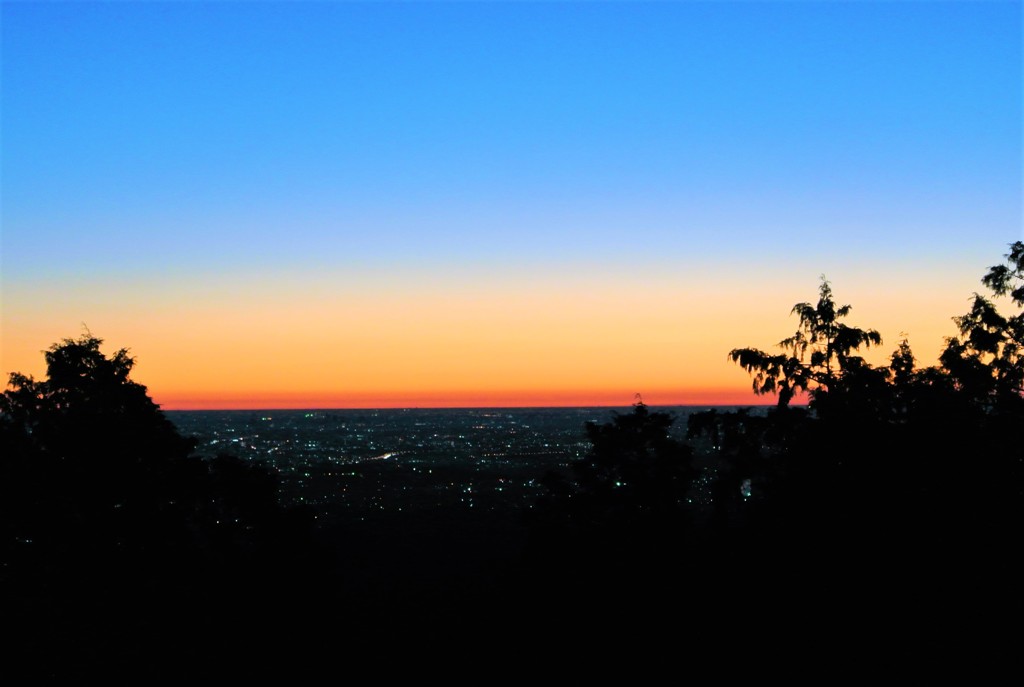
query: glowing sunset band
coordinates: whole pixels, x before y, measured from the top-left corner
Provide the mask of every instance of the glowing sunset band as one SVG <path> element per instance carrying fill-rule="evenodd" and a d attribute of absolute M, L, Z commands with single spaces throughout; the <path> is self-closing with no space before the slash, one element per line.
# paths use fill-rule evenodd
<path fill-rule="evenodd" d="M 603 391 L 507 392 L 486 393 L 478 391 L 454 392 L 411 392 L 399 395 L 375 393 L 351 394 L 330 394 L 276 393 L 245 396 L 229 394 L 165 394 L 154 399 L 166 410 L 293 409 L 394 408 L 529 407 L 590 407 L 595 406 L 626 407 L 636 401 L 635 393 L 640 393 L 644 403 L 654 406 L 683 405 L 773 405 L 777 400 L 770 396 L 755 396 L 747 389 L 702 390 L 633 392 L 616 390 Z"/>
<path fill-rule="evenodd" d="M 84 289 L 71 284 L 35 283 L 23 288 L 5 288 L 3 371 L 46 376 L 42 350 L 65 337 L 78 335 L 82 321 L 103 340 L 105 353 L 127 346 L 139 362 L 132 374 L 165 409 L 210 409 L 592 406 L 628 407 L 638 392 L 649 405 L 763 405 L 776 403 L 773 396 L 754 396 L 749 375 L 727 358 L 730 349 L 745 346 L 773 350 L 774 344 L 793 333 L 792 303 L 813 298 L 818 281 L 797 271 L 767 274 L 745 267 L 746 280 L 722 281 L 709 273 L 648 270 L 641 278 L 613 273 L 537 274 L 524 283 L 499 274 L 488 277 L 450 270 L 449 282 L 374 275 L 262 275 L 239 274 L 215 288 L 157 280 L 133 286 L 130 299 L 117 281 Z M 966 311 L 968 294 L 977 289 L 978 269 L 960 269 L 929 289 L 919 289 L 924 277 L 909 270 L 895 271 L 883 286 L 853 274 L 838 274 L 833 283 L 839 302 L 855 304 L 849 324 L 879 329 L 884 345 L 864 353 L 870 363 L 885 366 L 903 331 L 908 333 L 920 365 L 934 364 L 944 337 L 953 333 L 950 315 Z"/>

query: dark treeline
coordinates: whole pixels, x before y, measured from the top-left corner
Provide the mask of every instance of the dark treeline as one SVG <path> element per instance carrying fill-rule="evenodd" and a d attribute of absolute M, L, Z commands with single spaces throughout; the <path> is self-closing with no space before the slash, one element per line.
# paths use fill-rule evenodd
<path fill-rule="evenodd" d="M 100 351 L 101 340 L 88 334 L 53 345 L 46 353 L 47 377 L 44 381 L 14 373 L 1 400 L 3 455 L 0 471 L 0 547 L 3 617 L 14 639 L 7 644 L 6 671 L 37 677 L 101 676 L 116 682 L 138 679 L 143 665 L 158 673 L 198 657 L 201 646 L 224 646 L 220 635 L 254 612 L 264 614 L 269 587 L 316 565 L 316 548 L 311 544 L 311 513 L 279 506 L 276 477 L 265 468 L 226 455 L 208 461 L 193 456 L 194 441 L 181 436 L 140 385 L 128 377 L 135 361 L 123 349 L 108 358 Z"/>
<path fill-rule="evenodd" d="M 778 404 L 766 414 L 707 411 L 688 418 L 688 438 L 709 444 L 720 465 L 711 507 L 692 506 L 693 449 L 667 436 L 673 418 L 640 405 L 608 425 L 586 427 L 594 449 L 566 475 L 549 475 L 549 492 L 536 516 L 535 544 L 541 548 L 540 559 L 560 561 L 583 588 L 580 598 L 595 599 L 613 583 L 627 586 L 646 608 L 662 608 L 711 628 L 724 621 L 732 641 L 770 642 L 783 619 L 790 620 L 782 644 L 829 651 L 905 654 L 911 647 L 1007 657 L 1017 653 L 1021 640 L 1020 549 L 1024 504 L 1024 313 L 1001 315 L 993 299 L 1006 296 L 1018 308 L 1024 304 L 1024 243 L 1014 243 L 1005 263 L 991 268 L 982 280 L 993 297 L 975 294 L 969 313 L 954 319 L 959 333 L 948 339 L 937 367 L 917 368 L 908 340 L 899 342 L 886 367 L 872 367 L 857 352 L 882 343 L 879 333 L 844 323 L 852 308 L 836 304 L 828 281 L 822 280 L 817 303 L 798 303 L 791 311 L 800 320 L 795 334 L 779 343 L 780 354 L 749 348 L 734 349 L 728 356 L 751 373 L 756 394 L 777 394 Z M 800 392 L 806 394 L 806 407 L 791 404 Z"/>
<path fill-rule="evenodd" d="M 697 658 L 705 647 L 870 657 L 906 657 L 910 649 L 991 657 L 1013 654 L 1021 639 L 1020 551 L 1024 475 L 1024 245 L 1020 241 L 981 280 L 991 296 L 976 294 L 969 312 L 959 318 L 936 367 L 918 368 L 908 341 L 899 341 L 887 367 L 872 367 L 858 353 L 883 342 L 877 332 L 845 324 L 851 307 L 837 305 L 824 278 L 817 302 L 794 305 L 799 329 L 773 352 L 741 347 L 728 355 L 752 375 L 754 393 L 776 395 L 779 403 L 767 413 L 707 411 L 690 416 L 685 443 L 669 434 L 675 418 L 639 403 L 605 424 L 586 424 L 591 450 L 568 471 L 545 476 L 546 493 L 521 519 L 529 537 L 498 565 L 466 566 L 475 554 L 501 549 L 503 533 L 480 521 L 473 541 L 442 515 L 419 529 L 433 538 L 418 559 L 394 553 L 410 533 L 317 531 L 311 510 L 279 506 L 276 476 L 267 467 L 229 457 L 201 460 L 130 374 L 134 361 L 124 349 L 107 358 L 91 333 L 50 347 L 44 381 L 14 373 L 0 403 L 0 572 L 4 622 L 17 638 L 7 644 L 9 673 L 41 677 L 98 676 L 117 683 L 188 674 L 201 665 L 236 674 L 401 652 L 473 651 L 474 660 L 587 653 L 582 663 L 599 670 L 603 651 Z M 697 498 L 698 458 L 718 465 L 711 503 Z M 1018 309 L 1014 316 L 999 313 L 999 297 Z"/>

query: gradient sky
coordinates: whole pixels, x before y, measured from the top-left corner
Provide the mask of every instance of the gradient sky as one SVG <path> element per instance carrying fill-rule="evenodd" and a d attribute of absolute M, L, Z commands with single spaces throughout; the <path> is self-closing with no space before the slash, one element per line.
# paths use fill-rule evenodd
<path fill-rule="evenodd" d="M 735 346 L 769 348 L 796 330 L 791 305 L 816 299 L 820 274 L 828 276 L 838 301 L 854 305 L 849 323 L 880 330 L 885 344 L 868 359 L 882 363 L 905 331 L 921 363 L 931 364 L 988 267 L 1022 237 L 1022 2 L 727 2 L 477 3 L 215 2 L 2 3 L 2 370 L 44 375 L 42 349 L 87 327 L 112 350 L 128 346 L 139 361 L 133 376 L 166 408 L 210 407 L 628 405 L 637 391 L 651 404 L 756 403 L 747 376 L 726 357 Z"/>

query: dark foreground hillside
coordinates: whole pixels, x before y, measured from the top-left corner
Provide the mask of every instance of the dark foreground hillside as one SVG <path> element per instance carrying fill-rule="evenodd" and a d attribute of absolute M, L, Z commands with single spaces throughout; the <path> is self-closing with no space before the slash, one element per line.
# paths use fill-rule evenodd
<path fill-rule="evenodd" d="M 395 511 L 371 521 L 315 529 L 304 545 L 234 561 L 218 559 L 158 568 L 131 562 L 101 562 L 90 553 L 76 565 L 5 577 L 5 622 L 18 630 L 9 647 L 11 663 L 29 675 L 98 676 L 115 683 L 172 679 L 212 671 L 228 676 L 297 675 L 320 669 L 372 665 L 407 674 L 446 673 L 454 664 L 528 671 L 543 659 L 599 672 L 604 656 L 648 667 L 727 650 L 745 657 L 815 654 L 841 661 L 932 659 L 952 650 L 987 659 L 1006 659 L 1017 651 L 1019 568 L 1002 544 L 981 540 L 964 549 L 964 535 L 951 531 L 947 543 L 906 540 L 885 533 L 867 541 L 809 523 L 798 533 L 746 527 L 709 533 L 654 531 L 620 536 L 537 534 L 509 513 L 488 512 L 469 518 L 464 511 L 436 510 L 431 516 Z"/>

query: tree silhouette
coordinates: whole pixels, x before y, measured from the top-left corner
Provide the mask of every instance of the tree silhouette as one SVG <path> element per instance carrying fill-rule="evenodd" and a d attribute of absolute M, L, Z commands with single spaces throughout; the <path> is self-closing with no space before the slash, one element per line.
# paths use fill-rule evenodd
<path fill-rule="evenodd" d="M 11 374 L 10 387 L 0 398 L 0 413 L 6 450 L 4 459 L 8 531 L 5 546 L 9 555 L 19 551 L 37 556 L 62 558 L 73 552 L 102 561 L 129 556 L 161 559 L 163 564 L 180 564 L 183 558 L 220 546 L 215 555 L 222 558 L 225 543 L 232 540 L 243 550 L 251 545 L 235 541 L 245 532 L 261 535 L 284 515 L 276 500 L 276 479 L 264 469 L 224 457 L 208 462 L 190 455 L 195 442 L 182 436 L 148 395 L 146 387 L 129 378 L 135 361 L 124 348 L 107 357 L 100 351 L 101 340 L 88 334 L 53 345 L 45 354 L 48 375 L 42 381 L 17 373 Z"/>
<path fill-rule="evenodd" d="M 282 508 L 277 500 L 277 478 L 262 466 L 227 457 L 206 460 L 190 455 L 194 442 L 181 436 L 140 384 L 129 377 L 135 362 L 124 348 L 107 357 L 100 350 L 102 341 L 88 333 L 76 339 L 65 339 L 46 350 L 47 375 L 41 381 L 15 372 L 0 399 L 0 581 L 7 618 L 18 619 L 23 663 L 35 670 L 45 667 L 54 676 L 101 669 L 114 652 L 119 662 L 147 662 L 172 655 L 185 666 L 189 652 L 203 651 L 193 639 L 206 626 L 225 625 L 225 619 L 264 608 L 263 586 L 288 579 L 293 565 L 313 561 L 308 514 Z M 69 628 L 67 642 L 53 628 Z"/>
<path fill-rule="evenodd" d="M 908 641 L 961 651 L 965 647 L 1016 657 L 1016 635 L 1003 633 L 1024 612 L 1019 591 L 1024 572 L 1015 548 L 1024 520 L 1024 335 L 1024 315 L 999 313 L 998 297 L 1024 306 L 1024 243 L 1013 243 L 1005 264 L 991 268 L 982 280 L 994 296 L 975 296 L 970 312 L 954 319 L 960 335 L 949 339 L 938 366 L 920 368 L 905 334 L 885 366 L 872 367 L 857 352 L 882 342 L 877 331 L 844 324 L 851 307 L 836 305 L 830 285 L 823 278 L 817 303 L 797 303 L 798 328 L 775 355 L 753 348 L 734 348 L 728 356 L 752 374 L 755 394 L 777 393 L 780 401 L 773 409 L 693 412 L 689 415 L 687 439 L 695 442 L 696 451 L 669 436 L 671 417 L 637 404 L 631 413 L 585 427 L 591 450 L 566 473 L 551 474 L 531 516 L 541 579 L 571 580 L 563 591 L 585 624 L 643 626 L 644 616 L 580 609 L 612 599 L 667 610 L 698 624 L 735 617 L 731 630 L 754 626 L 759 640 L 772 642 L 773 624 L 781 617 L 798 618 L 809 630 L 785 637 L 789 645 L 827 646 L 856 625 L 870 626 L 875 640 L 903 648 Z M 706 464 L 700 505 L 691 503 L 697 460 Z M 790 405 L 800 391 L 810 396 L 807 409 Z"/>
<path fill-rule="evenodd" d="M 101 340 L 87 334 L 77 339 L 66 339 L 46 351 L 47 379 L 39 381 L 19 373 L 10 374 L 9 388 L 0 399 L 0 409 L 4 422 L 24 433 L 35 451 L 57 460 L 74 461 L 101 452 L 111 459 L 123 459 L 131 456 L 152 461 L 187 456 L 193 444 L 181 436 L 148 395 L 146 387 L 131 380 L 129 376 L 135 362 L 126 349 L 121 349 L 107 359 L 100 350 Z"/>
<path fill-rule="evenodd" d="M 667 413 L 651 411 L 643 402 L 637 402 L 629 414 L 617 414 L 607 423 L 586 423 L 585 432 L 592 446 L 585 456 L 573 462 L 568 473 L 552 471 L 543 480 L 546 490 L 531 513 L 530 522 L 534 547 L 550 560 L 557 560 L 574 568 L 585 567 L 593 576 L 599 568 L 607 574 L 614 570 L 627 577 L 633 565 L 649 571 L 652 566 L 668 569 L 677 564 L 684 551 L 683 541 L 687 535 L 693 509 L 690 498 L 696 472 L 692 465 L 692 449 L 668 433 L 675 419 Z"/>
<path fill-rule="evenodd" d="M 524 601 L 557 610 L 559 634 L 566 632 L 592 642 L 610 642 L 603 628 L 631 627 L 641 634 L 646 632 L 650 609 L 657 608 L 665 614 L 693 613 L 692 600 L 686 576 L 700 556 L 689 544 L 693 509 L 690 499 L 696 472 L 692 465 L 692 448 L 670 435 L 674 417 L 637 402 L 629 413 L 616 414 L 606 423 L 586 423 L 585 432 L 591 446 L 586 455 L 570 464 L 568 472 L 550 471 L 542 481 L 546 489 L 533 508 L 527 511 L 530 539 L 528 552 Z"/>
<path fill-rule="evenodd" d="M 862 359 L 851 354 L 862 346 L 881 345 L 881 335 L 876 331 L 851 327 L 840 321 L 848 315 L 851 309 L 850 305 L 836 306 L 829 282 L 822 276 L 817 305 L 805 302 L 794 305 L 791 312 L 799 317 L 798 328 L 794 335 L 779 342 L 778 347 L 786 352 L 781 355 L 772 355 L 755 348 L 732 349 L 729 354 L 730 358 L 753 375 L 753 389 L 756 394 L 777 393 L 779 407 L 787 406 L 798 392 L 811 392 L 812 397 L 817 393 L 829 390 L 844 372 L 862 366 Z"/>
<path fill-rule="evenodd" d="M 1012 244 L 1005 263 L 991 268 L 982 280 L 992 298 L 975 294 L 969 313 L 953 319 L 960 335 L 948 339 L 937 366 L 920 369 L 905 335 L 885 367 L 873 367 L 854 353 L 861 347 L 881 343 L 877 332 L 842 325 L 850 306 L 835 307 L 828 283 L 823 281 L 817 306 L 802 302 L 792 308 L 801 321 L 797 334 L 780 342 L 781 356 L 750 348 L 733 349 L 729 357 L 752 374 L 755 394 L 779 393 L 779 406 L 761 417 L 745 413 L 703 413 L 690 416 L 690 435 L 710 438 L 732 506 L 730 522 L 751 535 L 739 539 L 768 561 L 774 588 L 792 594 L 792 608 L 812 609 L 823 598 L 847 614 L 878 613 L 903 607 L 916 633 L 939 643 L 963 624 L 986 630 L 993 619 L 1008 620 L 1021 611 L 1018 592 L 1022 569 L 1005 543 L 1019 539 L 1024 505 L 1024 314 L 1000 314 L 995 299 L 1006 296 L 1016 306 L 1024 305 L 1024 242 Z M 808 392 L 810 413 L 796 414 L 788 405 L 797 391 Z M 754 496 L 747 505 L 734 494 L 739 480 L 750 480 Z M 802 588 L 793 583 L 806 570 L 816 570 L 816 580 Z M 986 642 L 1001 647 L 999 637 L 985 632 Z M 828 590 L 843 589 L 841 598 Z"/>
<path fill-rule="evenodd" d="M 1024 397 L 1024 310 L 1008 317 L 1000 314 L 992 300 L 975 292 L 970 312 L 953 319 L 961 336 L 949 338 L 940 360 L 956 386 L 974 402 L 987 409 L 1009 406 L 1018 408 Z M 998 297 L 1009 296 L 1012 303 L 1024 307 L 1024 242 L 1019 241 L 1012 244 L 1005 263 L 991 267 L 981 281 Z"/>

